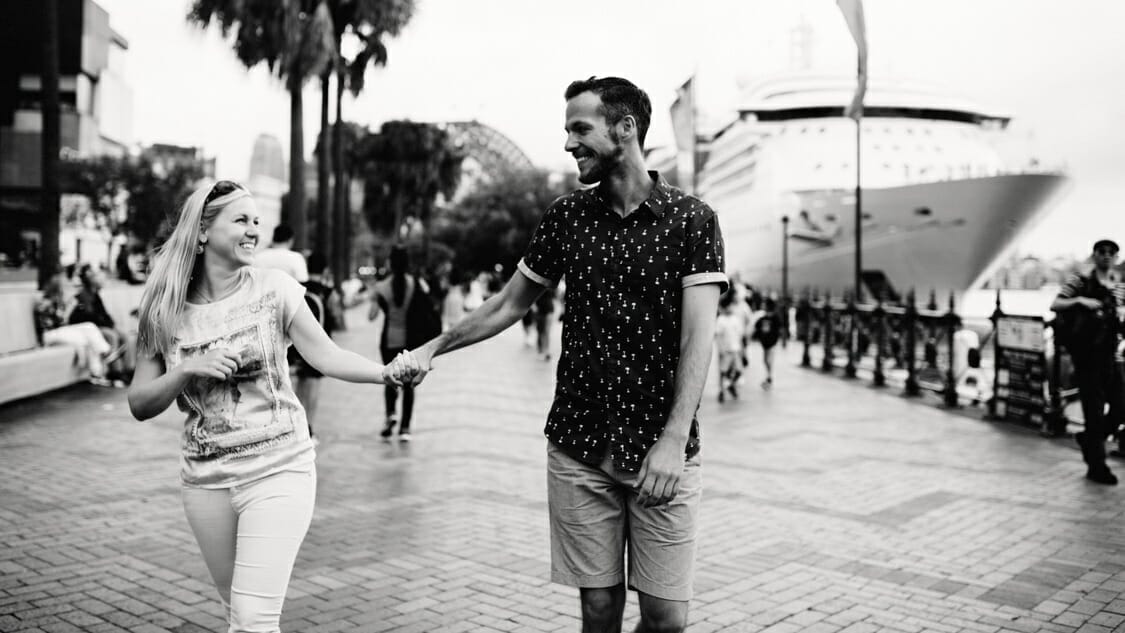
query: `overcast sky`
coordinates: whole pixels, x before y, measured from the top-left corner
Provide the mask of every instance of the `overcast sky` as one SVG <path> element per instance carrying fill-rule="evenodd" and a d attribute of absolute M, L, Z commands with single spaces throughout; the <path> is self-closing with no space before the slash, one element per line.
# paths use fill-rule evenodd
<path fill-rule="evenodd" d="M 802 19 L 813 29 L 813 68 L 853 72 L 855 48 L 834 0 L 418 0 L 418 12 L 401 37 L 389 42 L 389 65 L 368 72 L 366 93 L 344 102 L 345 118 L 373 126 L 397 117 L 426 121 L 476 119 L 505 133 L 540 166 L 569 169 L 572 163 L 563 151 L 563 89 L 571 80 L 597 74 L 626 76 L 651 93 L 655 110 L 648 146 L 672 143 L 668 111 L 676 87 L 695 72 L 704 114 L 720 118 L 733 106 L 739 82 L 791 68 L 791 31 Z M 1062 3 L 1055 0 L 865 0 L 872 74 L 916 79 L 1013 115 L 1012 133 L 1046 164 L 1064 164 L 1073 182 L 1046 220 L 1021 245 L 1023 252 L 1086 255 L 1093 240 L 1104 235 L 1125 239 L 1125 39 L 1119 35 L 1125 20 L 1125 1 L 1101 0 Z M 288 151 L 288 96 L 263 67 L 247 72 L 215 30 L 203 33 L 184 22 L 188 0 L 95 0 L 111 13 L 111 23 L 129 42 L 126 77 L 134 90 L 134 140 L 201 146 L 216 159 L 220 177 L 245 179 L 254 138 L 261 132 L 274 134 Z M 305 95 L 307 149 L 311 152 L 319 119 L 319 90 L 311 83 Z"/>

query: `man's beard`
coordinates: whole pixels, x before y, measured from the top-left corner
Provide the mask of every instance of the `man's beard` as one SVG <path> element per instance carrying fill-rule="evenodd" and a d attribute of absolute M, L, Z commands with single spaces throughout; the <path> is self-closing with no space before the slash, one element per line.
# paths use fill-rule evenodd
<path fill-rule="evenodd" d="M 580 173 L 578 179 L 580 183 L 588 185 L 598 183 L 607 178 L 612 174 L 614 170 L 622 164 L 624 160 L 624 146 L 614 139 L 615 143 L 612 152 L 608 155 L 593 154 L 592 159 L 593 163 L 585 175 Z"/>

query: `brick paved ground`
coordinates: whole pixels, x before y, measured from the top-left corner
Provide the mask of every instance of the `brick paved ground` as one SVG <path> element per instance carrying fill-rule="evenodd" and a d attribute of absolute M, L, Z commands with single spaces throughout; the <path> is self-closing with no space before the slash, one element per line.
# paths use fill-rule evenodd
<path fill-rule="evenodd" d="M 706 485 L 692 631 L 763 631 L 787 633 L 1125 631 L 1125 531 L 1122 490 L 1086 484 L 1078 453 L 1063 441 L 1049 441 L 1013 427 L 967 419 L 860 385 L 799 369 L 792 348 L 770 393 L 747 386 L 744 400 L 719 406 L 709 386 L 703 406 Z M 578 631 L 576 591 L 549 583 L 542 425 L 552 386 L 553 365 L 541 362 L 512 330 L 487 343 L 444 358 L 419 395 L 414 444 L 385 444 L 376 436 L 383 409 L 378 389 L 326 381 L 320 422 L 319 493 L 316 515 L 297 564 L 283 622 L 286 631 Z M 176 477 L 180 416 L 172 411 L 145 425 L 129 419 L 122 392 L 81 387 L 0 409 L 0 631 L 194 632 L 223 630 L 219 606 L 182 514 Z M 353 319 L 357 326 L 342 338 L 345 344 L 374 355 L 375 330 Z M 635 597 L 631 596 L 627 619 L 636 622 Z"/>

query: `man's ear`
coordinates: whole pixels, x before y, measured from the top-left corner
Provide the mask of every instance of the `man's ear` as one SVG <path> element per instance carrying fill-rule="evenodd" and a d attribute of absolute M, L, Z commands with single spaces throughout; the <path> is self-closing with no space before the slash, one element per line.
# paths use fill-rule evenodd
<path fill-rule="evenodd" d="M 617 124 L 619 138 L 625 140 L 636 136 L 637 130 L 636 119 L 631 115 L 625 115 Z"/>

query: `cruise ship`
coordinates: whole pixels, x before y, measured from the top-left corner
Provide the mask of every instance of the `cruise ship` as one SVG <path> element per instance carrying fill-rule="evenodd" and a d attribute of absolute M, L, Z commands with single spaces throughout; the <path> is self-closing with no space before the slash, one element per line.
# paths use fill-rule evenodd
<path fill-rule="evenodd" d="M 924 300 L 932 290 L 944 306 L 950 293 L 957 297 L 980 285 L 1026 232 L 1042 218 L 1068 179 L 1060 170 L 1046 169 L 1030 158 L 1007 165 L 1001 155 L 1010 116 L 911 82 L 870 80 L 861 127 L 862 274 L 866 298 L 878 293 L 891 302 L 912 289 Z M 737 118 L 702 140 L 696 190 L 719 214 L 726 243 L 727 269 L 749 284 L 779 290 L 782 282 L 783 242 L 788 244 L 788 286 L 792 294 L 812 288 L 839 296 L 854 286 L 855 248 L 856 121 L 842 115 L 855 90 L 855 79 L 802 72 L 771 77 L 748 86 L 737 105 Z M 788 218 L 788 238 L 783 238 L 783 218 Z"/>

